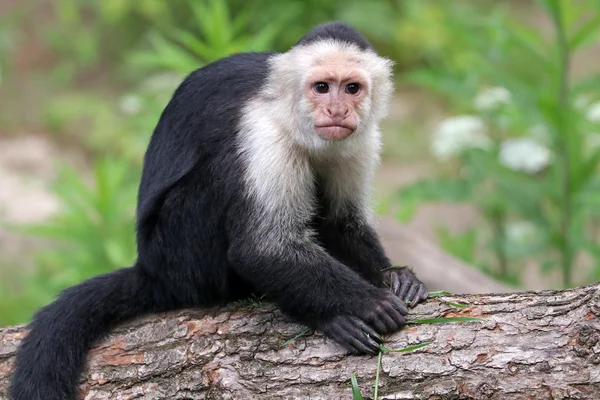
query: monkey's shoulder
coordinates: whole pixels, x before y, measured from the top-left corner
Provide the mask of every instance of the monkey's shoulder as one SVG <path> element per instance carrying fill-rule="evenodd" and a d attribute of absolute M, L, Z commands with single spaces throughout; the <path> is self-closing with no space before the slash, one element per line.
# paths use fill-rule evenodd
<path fill-rule="evenodd" d="M 265 83 L 269 72 L 268 59 L 277 53 L 268 53 L 239 53 L 223 58 L 195 70 L 185 77 L 175 91 L 162 117 L 174 117 L 180 122 L 189 117 L 188 123 L 200 123 L 204 128 L 229 126 L 237 120 L 243 104 L 257 93 Z"/>
<path fill-rule="evenodd" d="M 267 77 L 269 71 L 268 64 L 268 60 L 277 53 L 237 53 L 213 62 L 195 70 L 186 77 L 182 84 L 183 87 L 188 87 L 192 89 L 211 87 L 225 89 L 229 92 L 241 92 L 250 88 L 250 87 L 262 84 Z"/>

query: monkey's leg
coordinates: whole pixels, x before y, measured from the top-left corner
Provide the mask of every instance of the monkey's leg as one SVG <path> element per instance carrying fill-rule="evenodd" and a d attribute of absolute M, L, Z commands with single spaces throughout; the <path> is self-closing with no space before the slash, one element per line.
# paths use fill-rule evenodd
<path fill-rule="evenodd" d="M 322 221 L 319 230 L 320 238 L 328 252 L 348 266 L 352 268 L 375 285 L 389 287 L 395 294 L 413 307 L 428 296 L 428 292 L 424 284 L 407 267 L 395 267 L 388 258 L 375 231 L 370 225 L 360 222 L 359 219 L 350 215 L 346 217 L 327 218 Z"/>

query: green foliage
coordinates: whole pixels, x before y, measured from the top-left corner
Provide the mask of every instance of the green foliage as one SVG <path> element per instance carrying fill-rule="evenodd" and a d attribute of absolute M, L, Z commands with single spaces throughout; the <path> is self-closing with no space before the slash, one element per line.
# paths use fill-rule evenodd
<path fill-rule="evenodd" d="M 149 38 L 152 45 L 152 49 L 133 54 L 131 61 L 135 66 L 148 67 L 170 70 L 182 73 L 187 73 L 208 63 L 238 52 L 253 51 L 265 51 L 271 49 L 274 38 L 280 32 L 287 21 L 280 19 L 276 19 L 262 26 L 260 30 L 253 34 L 249 33 L 249 23 L 257 9 L 248 2 L 233 18 L 227 2 L 219 0 L 190 2 L 191 11 L 194 18 L 194 25 L 199 32 L 199 36 L 186 29 L 180 29 L 172 26 L 165 29 L 165 34 L 169 39 L 157 32 L 151 32 Z"/>
<path fill-rule="evenodd" d="M 87 180 L 73 169 L 65 166 L 60 169 L 60 174 L 54 186 L 54 193 L 62 202 L 61 211 L 46 223 L 37 225 L 13 227 L 16 231 L 46 239 L 50 245 L 36 253 L 36 266 L 30 275 L 15 290 L 6 283 L 3 293 L 7 293 L 0 302 L 0 323 L 25 322 L 34 310 L 49 302 L 63 289 L 100 274 L 133 264 L 136 254 L 134 227 L 135 201 L 140 174 L 139 169 L 134 168 L 128 163 L 112 157 L 107 157 L 96 163 L 93 176 L 93 185 L 86 184 Z M 18 300 L 20 307 L 10 307 Z M 15 282 L 15 277 L 9 282 Z"/>
<path fill-rule="evenodd" d="M 358 385 L 357 379 L 355 374 L 353 372 L 351 375 L 351 382 L 352 388 L 353 400 L 363 400 L 364 398 L 361 393 L 360 387 Z"/>
<path fill-rule="evenodd" d="M 465 53 L 470 53 L 470 65 L 446 62 L 408 74 L 406 80 L 444 95 L 456 109 L 465 114 L 442 122 L 433 137 L 432 150 L 446 167 L 445 177 L 418 182 L 400 191 L 396 199 L 404 206 L 401 216 L 405 221 L 425 201 L 457 201 L 469 203 L 476 207 L 485 223 L 477 228 L 478 236 L 472 231 L 455 240 L 444 234 L 442 240 L 448 250 L 505 280 L 514 282 L 519 279 L 517 271 L 524 262 L 534 258 L 548 268 L 560 268 L 564 286 L 572 286 L 577 257 L 585 252 L 593 259 L 591 280 L 600 279 L 600 264 L 598 238 L 600 200 L 598 196 L 600 153 L 597 130 L 600 117 L 592 115 L 594 107 L 599 107 L 597 92 L 600 75 L 596 74 L 572 81 L 569 67 L 574 53 L 600 38 L 600 11 L 594 2 L 536 1 L 547 13 L 554 26 L 554 36 L 549 39 L 534 29 L 508 19 L 503 10 L 475 19 L 461 19 L 453 22 L 464 34 Z"/>
<path fill-rule="evenodd" d="M 86 148 L 98 154 L 115 154 L 130 161 L 140 163 L 153 130 L 164 108 L 173 92 L 182 79 L 180 75 L 172 73 L 158 73 L 149 76 L 139 82 L 135 89 L 119 98 L 114 98 L 92 93 L 70 93 L 58 94 L 46 108 L 44 114 L 44 124 L 47 130 L 59 137 L 77 141 Z M 86 134 L 80 135 L 83 130 Z"/>

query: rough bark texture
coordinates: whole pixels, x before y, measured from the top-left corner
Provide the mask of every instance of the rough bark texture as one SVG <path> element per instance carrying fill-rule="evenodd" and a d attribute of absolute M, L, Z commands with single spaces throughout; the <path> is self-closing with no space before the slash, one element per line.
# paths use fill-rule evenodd
<path fill-rule="evenodd" d="M 352 399 L 350 377 L 354 372 L 365 397 L 372 396 L 378 357 L 349 356 L 338 346 L 318 333 L 310 333 L 285 343 L 306 328 L 289 321 L 271 304 L 244 302 L 219 309 L 186 311 L 151 316 L 133 321 L 114 330 L 113 334 L 90 351 L 89 366 L 82 379 L 82 399 Z M 379 399 L 600 399 L 600 283 L 571 290 L 482 295 L 454 295 L 428 301 L 411 311 L 411 319 L 461 316 L 480 317 L 479 321 L 441 324 L 412 324 L 388 338 L 386 345 L 394 350 L 430 341 L 429 346 L 407 353 L 388 353 L 383 355 L 379 386 Z M 16 347 L 27 331 L 24 326 L 0 329 L 0 398 L 5 398 Z M 465 304 L 468 308 L 459 308 L 447 302 Z"/>

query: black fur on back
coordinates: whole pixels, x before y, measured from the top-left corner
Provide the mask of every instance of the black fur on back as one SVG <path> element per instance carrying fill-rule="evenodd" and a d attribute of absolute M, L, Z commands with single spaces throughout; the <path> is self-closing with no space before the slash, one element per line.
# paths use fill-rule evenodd
<path fill-rule="evenodd" d="M 259 91 L 267 75 L 269 53 L 248 53 L 233 55 L 194 71 L 180 84 L 162 114 L 152 136 L 145 156 L 143 172 L 138 194 L 137 220 L 138 258 L 134 266 L 98 276 L 67 289 L 53 302 L 38 311 L 30 325 L 30 332 L 21 343 L 15 364 L 9 400 L 76 400 L 78 383 L 90 347 L 116 324 L 143 314 L 176 309 L 187 306 L 210 306 L 249 296 L 251 288 L 241 284 L 227 264 L 227 236 L 223 222 L 227 217 L 247 212 L 241 206 L 233 207 L 232 203 L 241 204 L 241 166 L 237 160 L 234 141 L 244 102 Z"/>
<path fill-rule="evenodd" d="M 371 44 L 367 41 L 363 35 L 354 28 L 346 23 L 336 21 L 322 24 L 317 26 L 305 35 L 301 40 L 297 42 L 295 46 L 306 45 L 326 39 L 332 39 L 357 45 L 362 50 L 372 50 Z"/>

